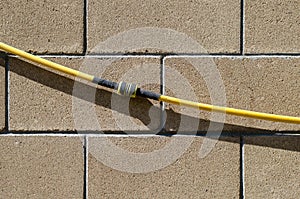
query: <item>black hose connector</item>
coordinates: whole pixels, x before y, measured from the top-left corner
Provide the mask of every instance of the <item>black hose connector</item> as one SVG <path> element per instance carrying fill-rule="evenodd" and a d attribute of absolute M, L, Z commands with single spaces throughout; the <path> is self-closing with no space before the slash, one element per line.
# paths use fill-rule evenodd
<path fill-rule="evenodd" d="M 96 77 L 94 77 L 92 81 L 92 82 L 105 87 L 117 90 L 118 88 L 118 83 L 110 81 Z"/>
<path fill-rule="evenodd" d="M 96 77 L 94 77 L 92 82 L 104 87 L 113 89 L 118 91 L 119 94 L 128 96 L 133 97 L 138 96 L 151 99 L 158 101 L 161 95 L 156 93 L 138 88 L 135 84 L 131 84 L 124 82 L 117 83 Z"/>
<path fill-rule="evenodd" d="M 137 88 L 136 95 L 137 96 L 138 96 L 151 99 L 158 101 L 161 95 L 150 91 L 144 90 L 140 88 Z"/>

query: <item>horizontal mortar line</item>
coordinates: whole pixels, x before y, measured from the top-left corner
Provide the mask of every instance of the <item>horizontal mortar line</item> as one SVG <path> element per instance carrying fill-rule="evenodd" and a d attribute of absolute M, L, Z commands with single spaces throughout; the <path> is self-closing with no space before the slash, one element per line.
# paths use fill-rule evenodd
<path fill-rule="evenodd" d="M 181 133 L 175 134 L 160 134 L 158 135 L 166 136 L 170 137 L 175 135 L 178 136 L 182 136 L 199 137 L 209 137 L 213 138 L 220 137 L 238 137 L 242 136 L 247 137 L 270 137 L 274 136 L 291 137 L 300 136 L 300 134 L 298 133 L 224 133 L 224 132 L 220 134 L 222 135 L 218 134 L 220 133 L 212 134 L 214 133 L 202 134 L 185 134 Z"/>
<path fill-rule="evenodd" d="M 178 56 L 176 55 L 181 56 L 219 56 L 217 55 L 226 56 L 241 56 L 241 54 L 239 53 L 92 53 L 88 54 L 85 55 L 89 56 L 97 57 L 102 56 Z"/>
<path fill-rule="evenodd" d="M 178 134 L 189 135 L 204 135 L 209 131 L 205 130 L 178 130 L 180 131 L 172 130 L 163 130 L 158 132 L 156 131 L 154 132 L 150 130 L 101 130 L 98 129 L 94 130 L 12 130 L 0 132 L 0 134 L 63 134 L 61 135 L 78 134 L 85 135 L 92 134 L 115 135 L 134 135 L 138 134 L 145 135 L 143 134 L 156 135 L 173 135 Z M 247 131 L 230 131 L 226 130 L 222 130 L 212 131 L 208 132 L 212 135 L 215 134 L 220 134 L 220 132 L 224 135 L 234 135 L 238 136 L 242 134 L 243 135 L 264 135 L 285 134 L 283 135 L 290 134 L 294 135 L 296 134 L 300 134 L 300 130 L 281 130 L 281 131 L 262 129 L 254 129 Z"/>
<path fill-rule="evenodd" d="M 271 55 L 263 54 L 265 55 L 254 54 L 250 55 L 244 54 L 246 55 L 171 55 L 163 57 L 166 59 L 167 58 L 225 58 L 242 59 L 251 59 L 268 58 L 300 58 L 300 54 L 298 55 Z"/>
<path fill-rule="evenodd" d="M 162 58 L 160 57 L 169 58 L 221 58 L 236 58 L 240 59 L 247 58 L 251 58 L 255 59 L 260 58 L 300 58 L 300 54 L 244 54 L 246 55 L 234 54 L 231 55 L 227 54 L 175 54 L 163 54 L 149 55 L 145 54 L 141 55 L 118 54 L 88 55 L 53 55 L 46 54 L 42 55 L 36 55 L 43 58 Z M 9 57 L 17 58 L 20 56 L 12 55 L 14 54 L 9 54 L 8 53 Z"/>
<path fill-rule="evenodd" d="M 225 137 L 238 137 L 242 136 L 247 137 L 296 137 L 300 136 L 300 134 L 298 133 L 263 133 L 259 134 L 251 133 L 222 133 L 220 136 L 219 133 L 215 134 L 210 133 L 209 135 L 203 134 L 171 134 L 144 134 L 140 133 L 132 134 L 116 134 L 94 133 L 77 133 L 69 134 L 44 132 L 46 133 L 0 133 L 0 137 L 7 137 L 22 136 L 26 137 L 27 136 L 43 136 L 56 137 L 54 136 L 61 137 L 85 137 L 83 136 L 92 137 L 208 137 L 212 138 Z"/>
<path fill-rule="evenodd" d="M 30 136 L 35 137 L 33 136 L 40 137 L 78 137 L 167 137 L 165 136 L 153 134 L 139 134 L 131 135 L 133 134 L 128 135 L 116 134 L 61 134 L 57 133 L 49 134 L 51 133 L 39 134 L 22 134 L 18 133 L 20 134 L 0 134 L 0 137 L 17 137 L 15 136 L 25 137 Z M 173 136 L 178 137 L 184 137 L 188 135 L 173 135 L 172 138 Z"/>
<path fill-rule="evenodd" d="M 202 136 L 196 135 L 186 135 L 182 134 L 170 135 L 165 135 L 147 134 L 130 134 L 126 135 L 122 134 L 57 134 L 49 134 L 44 133 L 46 134 L 0 134 L 0 137 L 18 137 L 16 136 L 25 137 L 83 137 L 81 138 L 88 137 L 116 137 L 133 138 L 138 137 L 136 138 L 145 137 L 192 137 L 206 137 L 208 136 L 200 135 Z M 212 137 L 211 135 L 211 138 L 226 137 L 233 137 L 231 136 L 218 136 Z M 240 135 L 236 136 L 239 137 L 239 136 Z"/>
<path fill-rule="evenodd" d="M 283 55 L 277 54 L 278 55 L 274 54 L 253 54 L 249 55 L 251 54 L 246 54 L 240 57 L 251 58 L 300 58 L 300 54 L 298 55 L 299 54 L 295 55 L 285 55 L 281 54 Z"/>
<path fill-rule="evenodd" d="M 58 56 L 54 55 L 41 55 L 38 57 L 49 58 L 161 58 L 161 55 L 86 55 L 76 56 L 62 55 Z"/>
<path fill-rule="evenodd" d="M 140 137 L 138 138 L 143 137 L 205 137 L 203 136 L 199 136 L 195 135 L 191 136 L 191 135 L 178 134 L 170 136 L 164 135 L 148 134 L 137 134 L 133 135 L 133 134 L 124 135 L 120 134 L 116 135 L 112 134 L 88 134 L 85 136 L 90 137 L 122 137 L 120 138 L 125 137 L 129 137 L 131 138 Z"/>
<path fill-rule="evenodd" d="M 172 130 L 164 130 L 157 132 L 159 131 L 143 130 L 89 130 L 56 130 L 58 129 L 54 130 L 48 129 L 50 130 L 12 130 L 0 132 L 0 134 L 56 134 L 54 133 L 67 135 L 70 134 L 120 134 L 124 135 L 131 134 L 153 134 L 151 135 L 158 134 L 176 134 L 197 135 L 195 134 L 201 135 L 205 134 L 209 131 L 205 130 L 178 130 L 180 131 Z M 214 133 L 216 134 L 222 132 L 222 134 L 238 135 L 243 134 L 295 134 L 300 133 L 300 131 L 296 130 L 283 130 L 279 131 L 279 130 L 257 129 L 252 129 L 248 131 L 241 131 L 237 130 L 233 131 L 226 130 L 222 129 L 224 130 L 211 131 L 208 133 Z"/>
<path fill-rule="evenodd" d="M 206 57 L 217 56 L 234 57 L 253 56 L 290 56 L 295 57 L 300 56 L 300 53 L 247 53 L 243 54 L 239 53 L 106 53 L 100 54 L 102 53 L 96 54 L 97 53 L 93 54 L 86 54 L 86 56 L 98 57 L 99 56 L 202 56 Z"/>
<path fill-rule="evenodd" d="M 162 56 L 165 61 L 165 59 L 174 58 L 221 58 L 240 59 L 254 59 L 273 58 L 282 58 L 286 59 L 291 58 L 300 58 L 300 55 L 295 56 L 279 55 L 167 55 L 169 56 L 161 55 L 112 55 L 94 55 L 76 56 L 60 55 L 62 56 L 42 55 L 38 57 L 47 58 L 71 58 L 75 59 L 94 58 L 111 58 L 115 59 L 128 58 L 162 58 Z M 17 56 L 10 56 L 13 57 L 19 57 Z"/>
<path fill-rule="evenodd" d="M 160 58 L 163 56 L 159 55 L 77 55 L 79 56 L 75 55 L 37 55 L 38 57 L 45 58 L 74 58 L 78 59 L 85 58 Z M 20 57 L 19 56 L 11 54 L 10 53 L 9 57 L 16 58 Z"/>
<path fill-rule="evenodd" d="M 28 51 L 21 49 L 19 49 L 27 53 L 37 56 L 49 55 L 50 56 L 83 56 L 86 54 L 82 53 L 37 53 Z M 0 51 L 0 54 L 2 54 L 2 53 L 7 55 L 10 56 L 14 56 L 14 54 L 13 53 L 9 53 L 2 51 Z"/>
<path fill-rule="evenodd" d="M 41 53 L 42 54 L 34 53 L 30 53 L 29 51 L 30 54 L 41 57 L 66 57 L 70 58 L 77 57 L 122 57 L 134 56 L 133 57 L 148 56 L 152 57 L 152 56 L 156 57 L 167 56 L 212 56 L 243 56 L 239 53 L 229 53 L 231 54 L 224 53 L 104 53 L 76 54 L 66 54 L 68 53 L 62 54 L 53 54 L 49 53 L 45 54 Z M 13 54 L 9 53 L 6 54 L 12 57 L 18 57 Z"/>
<path fill-rule="evenodd" d="M 300 52 L 295 52 L 297 53 L 246 53 L 243 55 L 248 56 L 300 56 Z"/>
<path fill-rule="evenodd" d="M 18 136 L 22 137 L 31 136 L 35 136 L 56 137 L 56 136 L 59 137 L 84 137 L 84 134 L 69 134 L 53 133 L 42 133 L 36 134 L 32 133 L 34 134 L 26 133 L 11 133 L 7 134 L 0 134 L 0 137 L 14 137 Z"/>

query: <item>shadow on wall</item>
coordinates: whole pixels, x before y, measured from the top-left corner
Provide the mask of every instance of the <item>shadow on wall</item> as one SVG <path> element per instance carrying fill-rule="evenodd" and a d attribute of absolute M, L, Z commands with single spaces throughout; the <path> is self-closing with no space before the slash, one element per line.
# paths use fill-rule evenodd
<path fill-rule="evenodd" d="M 262 146 L 294 151 L 300 151 L 300 136 L 275 136 L 279 134 L 283 135 L 290 132 L 280 132 L 229 124 L 225 124 L 221 136 L 219 140 L 231 142 L 240 142 L 240 140 L 233 137 L 248 136 L 260 136 L 253 139 L 248 139 L 246 144 Z M 73 95 L 73 90 L 74 80 L 57 74 L 31 64 L 16 58 L 10 58 L 14 62 L 10 62 L 10 71 L 51 88 L 65 93 L 69 95 Z M 190 131 L 178 132 L 179 125 L 182 118 L 192 123 L 199 122 L 197 133 L 198 136 L 204 136 L 209 126 L 210 121 L 184 115 L 177 113 L 172 110 L 166 110 L 166 116 L 165 127 L 157 134 L 161 135 L 170 136 L 176 134 L 195 135 L 195 133 L 187 133 Z M 138 97 L 136 98 L 130 99 L 129 108 L 130 116 L 140 120 L 144 125 L 148 125 L 152 122 L 148 114 L 150 109 L 155 112 L 161 114 L 161 110 L 153 105 L 150 100 Z M 128 113 L 120 108 L 111 106 L 111 100 L 112 96 L 121 102 L 124 97 L 106 90 L 98 88 L 95 95 L 95 101 L 92 101 L 82 93 L 75 96 L 76 97 L 106 108 L 111 109 L 120 113 L 128 115 Z M 88 92 L 93 91 L 95 87 L 82 83 L 78 82 L 79 87 Z M 124 132 L 108 131 L 104 131 L 104 133 L 116 133 L 121 134 Z M 214 139 L 214 135 L 210 138 Z"/>

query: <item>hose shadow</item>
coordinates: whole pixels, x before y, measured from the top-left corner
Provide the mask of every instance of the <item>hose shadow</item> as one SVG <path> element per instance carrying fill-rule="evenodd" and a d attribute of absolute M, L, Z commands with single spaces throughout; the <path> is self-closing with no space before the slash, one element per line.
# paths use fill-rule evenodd
<path fill-rule="evenodd" d="M 16 58 L 9 58 L 10 72 L 11 72 L 29 79 L 40 84 L 62 92 L 88 102 L 93 103 L 99 106 L 116 111 L 124 115 L 128 115 L 141 121 L 141 122 L 152 130 L 160 129 L 159 135 L 171 136 L 175 134 L 194 135 L 201 136 L 205 135 L 211 123 L 210 121 L 177 113 L 171 109 L 165 111 L 166 117 L 164 128 L 160 128 L 160 115 L 163 114 L 160 108 L 153 105 L 153 102 L 147 99 L 138 97 L 130 100 L 129 105 L 129 112 L 122 108 L 122 106 L 112 106 L 111 101 L 112 97 L 122 104 L 128 102 L 126 98 L 108 90 L 97 87 L 95 97 L 91 98 L 83 92 L 73 93 L 74 79 L 59 75 L 45 69 Z M 278 132 L 256 128 L 247 127 L 225 123 L 221 136 L 214 137 L 213 133 L 211 134 L 211 138 L 230 142 L 240 143 L 240 139 L 236 138 L 243 136 L 259 136 L 259 139 L 249 139 L 246 144 L 258 145 L 275 148 L 290 150 L 300 151 L 300 137 L 292 136 L 292 138 L 284 137 L 285 143 L 279 144 L 282 142 L 273 142 L 277 137 Z M 191 123 L 199 123 L 198 128 L 196 132 L 192 132 L 187 129 L 182 131 L 178 132 L 179 126 L 182 119 Z M 88 92 L 95 92 L 95 87 L 80 82 L 76 82 L 76 86 L 80 87 L 81 90 Z M 153 122 L 149 114 L 150 109 L 152 115 L 154 114 L 157 121 Z M 122 132 L 114 132 L 107 131 L 104 133 L 115 133 L 122 134 Z M 221 125 L 221 124 L 211 122 L 216 126 Z M 293 144 L 286 144 L 286 142 L 290 142 Z M 264 135 L 264 139 L 260 138 Z M 70 105 L 72 103 L 70 99 Z"/>

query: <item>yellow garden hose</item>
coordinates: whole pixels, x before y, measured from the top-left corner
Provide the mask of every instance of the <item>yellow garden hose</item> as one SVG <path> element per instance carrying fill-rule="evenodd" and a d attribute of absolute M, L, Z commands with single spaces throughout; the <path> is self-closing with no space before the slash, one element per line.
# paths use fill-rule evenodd
<path fill-rule="evenodd" d="M 47 60 L 34 55 L 30 54 L 1 42 L 0 43 L 0 49 L 31 61 L 45 66 L 64 73 L 90 81 L 99 85 L 117 90 L 120 94 L 129 96 L 133 97 L 138 96 L 144 97 L 160 101 L 178 105 L 196 108 L 203 110 L 214 112 L 219 112 L 239 116 L 272 121 L 279 122 L 291 123 L 300 124 L 300 117 L 271 114 L 259 112 L 245 110 L 232 108 L 217 106 L 201 103 L 194 102 L 173 97 L 158 94 L 138 88 L 135 84 L 130 84 L 123 82 L 118 83 L 99 78 L 67 67 Z"/>

